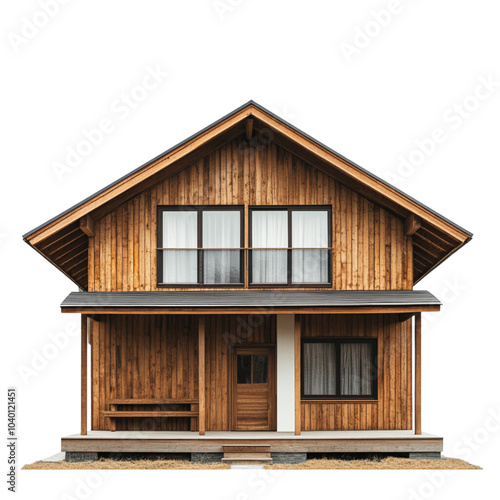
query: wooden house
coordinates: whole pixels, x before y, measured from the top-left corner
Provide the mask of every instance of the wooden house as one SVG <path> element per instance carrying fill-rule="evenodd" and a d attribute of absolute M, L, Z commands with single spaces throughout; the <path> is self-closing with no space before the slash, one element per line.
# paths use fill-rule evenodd
<path fill-rule="evenodd" d="M 61 304 L 62 313 L 81 314 L 81 434 L 63 437 L 61 449 L 74 459 L 112 452 L 193 453 L 235 459 L 298 460 L 313 452 L 388 452 L 440 454 L 443 438 L 421 432 L 421 313 L 440 310 L 440 301 L 427 291 L 413 290 L 414 285 L 473 237 L 470 233 L 251 101 L 24 236 L 25 241 L 79 286 Z M 92 390 L 87 395 L 87 376 Z M 87 404 L 92 418 L 87 423 Z"/>

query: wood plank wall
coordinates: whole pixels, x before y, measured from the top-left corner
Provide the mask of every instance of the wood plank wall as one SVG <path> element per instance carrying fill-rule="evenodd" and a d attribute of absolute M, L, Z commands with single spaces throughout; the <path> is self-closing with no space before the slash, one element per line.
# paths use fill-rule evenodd
<path fill-rule="evenodd" d="M 110 430 L 110 420 L 102 418 L 101 411 L 109 410 L 109 400 L 113 398 L 198 398 L 198 322 L 196 317 L 187 315 L 154 316 L 148 315 L 106 315 L 98 322 L 92 321 L 91 352 L 92 430 Z M 229 370 L 230 344 L 276 344 L 276 316 L 256 315 L 246 316 L 225 315 L 221 316 L 206 316 L 206 430 L 229 430 Z M 189 430 L 189 418 L 150 419 L 117 419 L 117 430 Z"/>
<path fill-rule="evenodd" d="M 156 205 L 316 205 L 332 205 L 332 230 L 334 251 L 332 255 L 333 289 L 345 290 L 366 289 L 411 289 L 413 281 L 412 239 L 403 234 L 403 220 L 379 207 L 315 168 L 273 143 L 257 145 L 251 149 L 240 139 L 236 139 L 178 173 L 139 195 L 110 213 L 95 221 L 95 237 L 89 240 L 89 291 L 143 291 L 156 290 Z"/>
<path fill-rule="evenodd" d="M 92 430 L 110 430 L 110 420 L 102 418 L 101 411 L 110 410 L 108 401 L 113 398 L 198 398 L 198 340 L 197 319 L 191 316 L 106 315 L 98 322 L 93 322 L 92 337 Z M 117 419 L 117 430 L 189 430 L 189 419 L 176 418 L 154 419 Z M 145 408 L 137 406 L 138 411 Z"/>
<path fill-rule="evenodd" d="M 412 356 L 411 319 L 403 322 L 399 321 L 398 315 L 302 315 L 302 337 L 336 336 L 341 337 L 374 337 L 378 339 L 378 402 L 301 402 L 302 430 L 400 430 L 412 428 Z"/>

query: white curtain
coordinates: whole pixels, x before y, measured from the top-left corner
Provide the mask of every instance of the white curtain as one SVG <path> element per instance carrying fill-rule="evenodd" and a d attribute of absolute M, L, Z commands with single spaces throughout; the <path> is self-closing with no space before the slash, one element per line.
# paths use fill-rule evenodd
<path fill-rule="evenodd" d="M 341 347 L 341 394 L 355 396 L 372 394 L 372 384 L 374 369 L 371 365 L 371 359 L 372 345 L 368 343 L 343 343 Z"/>
<path fill-rule="evenodd" d="M 203 249 L 222 249 L 239 248 L 241 244 L 240 219 L 241 216 L 239 211 L 203 211 Z M 241 282 L 240 257 L 240 250 L 204 250 L 204 284 L 228 284 Z"/>
<path fill-rule="evenodd" d="M 293 250 L 292 255 L 292 283 L 324 283 L 328 282 L 328 250 L 320 250 L 328 247 L 328 213 L 325 211 L 292 211 L 292 248 L 306 248 L 309 250 Z"/>
<path fill-rule="evenodd" d="M 288 248 L 288 215 L 287 211 L 274 210 L 254 210 L 252 213 L 252 248 L 265 248 L 270 250 L 252 250 L 252 283 L 287 283 L 287 250 L 276 250 L 276 248 Z"/>
<path fill-rule="evenodd" d="M 173 249 L 163 251 L 163 283 L 172 284 L 198 284 L 197 234 L 197 212 L 193 211 L 165 211 L 163 214 L 163 248 Z M 186 249 L 192 248 L 195 250 L 174 250 L 175 248 Z"/>
<path fill-rule="evenodd" d="M 336 394 L 335 346 L 333 343 L 314 343 L 304 343 L 303 348 L 303 368 L 304 372 L 303 377 L 303 392 L 305 396 L 327 396 Z"/>

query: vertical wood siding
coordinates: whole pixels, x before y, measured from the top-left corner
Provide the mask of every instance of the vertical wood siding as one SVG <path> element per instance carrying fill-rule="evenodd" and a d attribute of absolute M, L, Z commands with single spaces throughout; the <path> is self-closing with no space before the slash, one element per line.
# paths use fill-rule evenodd
<path fill-rule="evenodd" d="M 241 140 L 237 139 L 220 148 L 173 176 L 159 183 L 95 222 L 95 236 L 89 247 L 89 291 L 143 291 L 156 290 L 156 206 L 161 205 L 332 205 L 332 259 L 333 289 L 344 290 L 412 289 L 413 280 L 412 239 L 403 234 L 403 221 L 285 150 L 272 143 L 250 148 Z"/>
<path fill-rule="evenodd" d="M 303 315 L 301 319 L 302 323 L 302 337 L 365 337 L 378 339 L 378 400 L 373 402 L 301 402 L 302 430 L 400 430 L 412 428 L 412 355 L 411 320 L 400 322 L 397 315 Z"/>
<path fill-rule="evenodd" d="M 100 322 L 91 322 L 92 333 L 91 340 L 92 430 L 110 430 L 110 420 L 103 418 L 101 412 L 109 410 L 109 400 L 115 398 L 123 399 L 134 398 L 198 398 L 198 322 L 196 317 L 187 315 L 105 315 Z M 230 344 L 276 344 L 276 316 L 258 315 L 244 316 L 227 315 L 221 316 L 207 316 L 206 327 L 206 400 L 207 430 L 229 430 L 230 409 L 229 372 Z M 190 430 L 189 418 L 128 419 L 117 419 L 117 430 Z M 144 409 L 130 406 L 129 409 Z"/>

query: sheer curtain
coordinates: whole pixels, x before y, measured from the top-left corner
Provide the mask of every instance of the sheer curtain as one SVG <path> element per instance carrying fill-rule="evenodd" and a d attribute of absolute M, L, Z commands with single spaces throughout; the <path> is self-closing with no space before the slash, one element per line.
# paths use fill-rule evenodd
<path fill-rule="evenodd" d="M 163 250 L 163 283 L 174 284 L 196 284 L 198 280 L 197 235 L 197 211 L 163 211 L 163 248 L 167 248 L 170 250 Z M 183 249 L 193 248 L 193 250 L 175 250 L 176 248 Z"/>
<path fill-rule="evenodd" d="M 314 343 L 304 343 L 303 348 L 303 381 L 304 383 L 303 392 L 305 396 L 327 396 L 336 394 L 335 346 L 333 343 Z"/>
<path fill-rule="evenodd" d="M 292 248 L 315 248 L 312 250 L 292 250 L 292 283 L 324 283 L 328 282 L 328 250 L 319 250 L 328 247 L 328 215 L 327 211 L 292 211 Z"/>
<path fill-rule="evenodd" d="M 372 344 L 368 343 L 343 343 L 341 347 L 341 394 L 354 396 L 359 395 L 372 395 L 373 368 L 371 365 Z"/>
<path fill-rule="evenodd" d="M 203 249 L 214 248 L 219 249 L 240 248 L 240 219 L 241 215 L 239 211 L 214 211 L 211 210 L 203 212 Z M 241 283 L 240 257 L 240 250 L 204 250 L 204 284 L 220 284 Z"/>
<path fill-rule="evenodd" d="M 287 211 L 275 210 L 254 210 L 252 213 L 252 248 L 265 248 L 270 250 L 252 250 L 252 283 L 287 283 L 287 250 L 276 250 L 276 248 L 288 248 L 288 215 Z"/>

